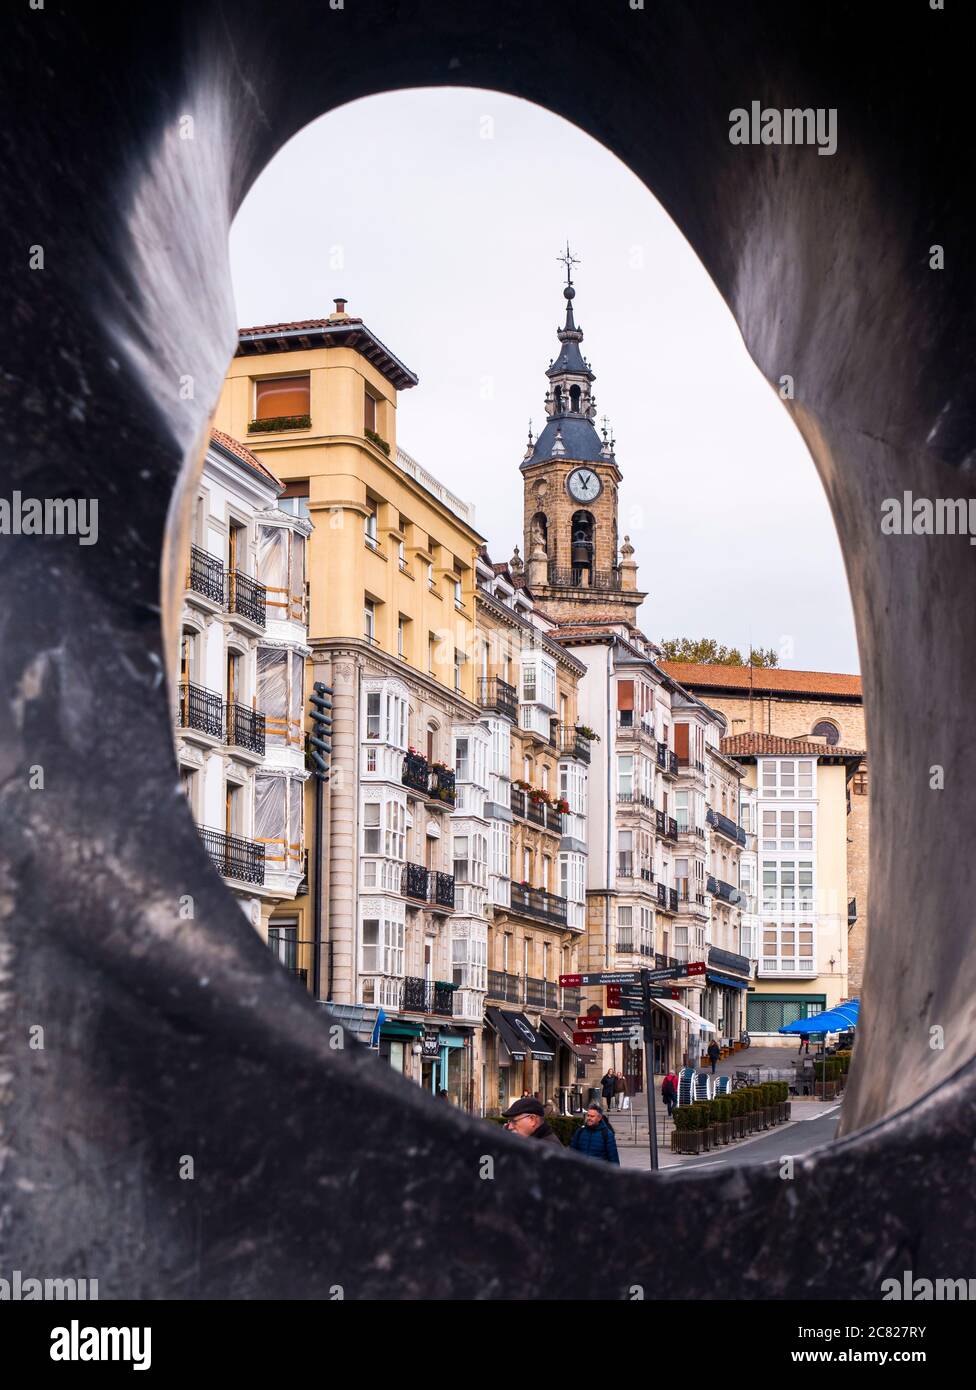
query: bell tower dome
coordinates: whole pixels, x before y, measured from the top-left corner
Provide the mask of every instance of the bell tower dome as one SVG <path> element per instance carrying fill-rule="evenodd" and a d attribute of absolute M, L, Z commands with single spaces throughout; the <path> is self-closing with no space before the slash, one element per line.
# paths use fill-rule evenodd
<path fill-rule="evenodd" d="M 535 439 L 530 426 L 528 443 L 522 465 L 524 500 L 524 551 L 531 559 L 529 585 L 547 612 L 560 621 L 585 620 L 586 612 L 636 621 L 636 611 L 645 595 L 636 588 L 636 566 L 630 546 L 624 571 L 618 553 L 618 491 L 621 475 L 606 420 L 601 435 L 596 428 L 595 374 L 581 351 L 583 332 L 575 322 L 572 269 L 579 261 L 567 250 L 559 259 L 566 266 L 565 323 L 557 332 L 559 352 L 546 371 L 545 427 Z"/>

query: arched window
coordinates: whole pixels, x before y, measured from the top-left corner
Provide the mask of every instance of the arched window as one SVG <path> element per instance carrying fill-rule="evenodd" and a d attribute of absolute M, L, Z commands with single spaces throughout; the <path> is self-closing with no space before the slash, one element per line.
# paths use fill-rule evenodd
<path fill-rule="evenodd" d="M 562 411 L 562 387 L 557 385 L 554 390 L 555 409 L 557 414 Z"/>
<path fill-rule="evenodd" d="M 570 408 L 572 412 L 578 413 L 580 408 L 581 388 L 575 384 L 570 387 Z"/>
<path fill-rule="evenodd" d="M 574 584 L 582 581 L 584 573 L 589 577 L 592 573 L 594 561 L 595 525 L 593 515 L 587 511 L 578 511 L 573 515 L 571 523 L 571 560 Z"/>
<path fill-rule="evenodd" d="M 815 725 L 812 731 L 813 735 L 819 737 L 825 737 L 828 746 L 834 746 L 839 743 L 840 735 L 839 730 L 836 725 L 831 722 L 826 720 L 821 720 Z"/>

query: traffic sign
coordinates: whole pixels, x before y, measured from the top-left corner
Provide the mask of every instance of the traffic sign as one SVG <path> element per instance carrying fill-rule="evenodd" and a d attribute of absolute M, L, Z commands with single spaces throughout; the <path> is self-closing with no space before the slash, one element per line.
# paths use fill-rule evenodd
<path fill-rule="evenodd" d="M 643 1022 L 643 1013 L 634 1012 L 600 1016 L 578 1016 L 576 1023 L 577 1030 L 597 1030 L 609 1027 L 618 1028 L 627 1023 L 632 1022 Z"/>
<path fill-rule="evenodd" d="M 627 1007 L 642 1004 L 644 997 L 642 992 L 633 990 L 613 991 L 608 987 L 607 998 L 607 1007 Z M 648 991 L 651 998 L 680 999 L 680 993 L 676 988 L 666 986 L 650 986 Z"/>
<path fill-rule="evenodd" d="M 705 973 L 706 967 L 703 962 L 690 962 L 676 966 L 646 971 L 646 975 L 649 981 L 658 981 L 679 978 L 686 975 L 697 975 Z"/>
<path fill-rule="evenodd" d="M 641 972 L 637 971 L 607 971 L 587 973 L 566 974 L 560 975 L 559 980 L 560 986 L 571 988 L 578 987 L 582 985 L 640 984 Z"/>

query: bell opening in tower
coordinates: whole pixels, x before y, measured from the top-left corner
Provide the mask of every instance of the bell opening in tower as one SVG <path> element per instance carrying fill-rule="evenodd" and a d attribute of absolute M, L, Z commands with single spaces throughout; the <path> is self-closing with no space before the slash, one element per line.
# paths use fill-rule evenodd
<path fill-rule="evenodd" d="M 572 584 L 590 587 L 592 580 L 595 523 L 592 514 L 586 511 L 577 511 L 573 516 L 571 526 L 572 537 L 571 550 Z"/>

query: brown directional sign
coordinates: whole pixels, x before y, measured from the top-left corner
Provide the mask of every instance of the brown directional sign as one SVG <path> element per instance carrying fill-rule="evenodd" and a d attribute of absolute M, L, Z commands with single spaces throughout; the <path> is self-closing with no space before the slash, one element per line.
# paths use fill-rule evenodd
<path fill-rule="evenodd" d="M 647 978 L 652 982 L 681 978 L 686 975 L 697 975 L 704 974 L 706 970 L 705 962 L 690 962 L 672 967 L 650 970 L 646 972 Z"/>
<path fill-rule="evenodd" d="M 640 1024 L 634 1024 L 629 1028 L 610 1031 L 603 1031 L 595 1033 L 591 1031 L 574 1031 L 573 1036 L 574 1045 L 584 1044 L 595 1045 L 605 1043 L 632 1042 L 636 1031 L 638 1036 L 640 1035 Z"/>
<path fill-rule="evenodd" d="M 596 1016 L 587 1015 L 578 1017 L 576 1021 L 577 1030 L 590 1030 L 594 1031 L 606 1028 L 618 1028 L 631 1022 L 640 1023 L 643 1019 L 643 1013 L 632 1012 L 612 1015 Z"/>
<path fill-rule="evenodd" d="M 643 1003 L 643 994 L 641 990 L 609 986 L 607 990 L 607 1007 L 615 1008 L 636 1006 Z M 657 998 L 680 999 L 680 991 L 667 985 L 662 986 L 658 985 L 649 987 L 649 994 L 651 998 Z"/>
<path fill-rule="evenodd" d="M 591 973 L 564 974 L 559 977 L 560 986 L 572 988 L 585 985 L 640 984 L 641 973 L 638 969 L 634 971 L 607 971 Z"/>

